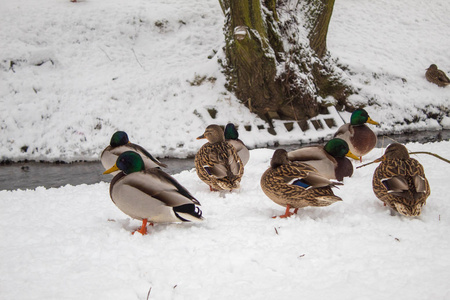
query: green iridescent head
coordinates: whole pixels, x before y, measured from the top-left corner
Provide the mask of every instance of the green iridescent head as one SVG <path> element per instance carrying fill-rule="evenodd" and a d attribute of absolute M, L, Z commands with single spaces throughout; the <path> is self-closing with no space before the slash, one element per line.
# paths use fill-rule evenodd
<path fill-rule="evenodd" d="M 120 170 L 124 172 L 122 173 L 129 174 L 145 170 L 145 166 L 141 156 L 137 153 L 132 151 L 127 151 L 123 153 L 117 158 L 116 164 L 112 167 L 104 172 L 103 174 L 109 174 L 116 171 Z"/>
<path fill-rule="evenodd" d="M 339 158 L 347 156 L 358 160 L 359 158 L 354 155 L 349 149 L 349 147 L 346 141 L 342 139 L 338 138 L 335 138 L 329 141 L 328 141 L 324 147 L 324 150 L 329 154 L 334 157 L 338 157 Z"/>
<path fill-rule="evenodd" d="M 126 174 L 128 174 L 141 171 L 145 169 L 145 166 L 143 161 L 141 157 L 138 153 L 132 151 L 128 151 L 123 153 L 118 157 L 116 164 L 117 168 L 121 170 Z"/>
<path fill-rule="evenodd" d="M 228 123 L 226 126 L 224 131 L 225 139 L 231 139 L 235 140 L 238 139 L 239 135 L 236 128 L 235 129 L 235 125 L 231 123 Z"/>
<path fill-rule="evenodd" d="M 369 116 L 367 112 L 363 109 L 357 109 L 352 113 L 350 121 L 351 126 L 352 125 L 362 125 L 366 123 L 369 123 L 374 125 L 378 125 L 378 123 L 372 120 Z"/>
<path fill-rule="evenodd" d="M 130 142 L 129 141 L 127 133 L 123 131 L 118 131 L 114 133 L 110 141 L 110 145 L 113 147 L 121 146 L 126 144 Z"/>

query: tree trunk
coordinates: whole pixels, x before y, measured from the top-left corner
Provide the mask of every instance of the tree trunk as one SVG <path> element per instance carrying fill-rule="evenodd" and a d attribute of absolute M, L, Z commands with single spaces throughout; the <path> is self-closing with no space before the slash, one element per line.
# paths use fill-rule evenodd
<path fill-rule="evenodd" d="M 269 121 L 274 118 L 299 120 L 303 120 L 316 116 L 324 105 L 322 99 L 331 94 L 337 99 L 347 96 L 347 88 L 339 82 L 331 70 L 334 68 L 326 54 L 326 37 L 333 7 L 335 0 L 305 0 L 301 1 L 253 0 L 219 0 L 226 16 L 226 23 L 224 29 L 226 44 L 225 48 L 226 60 L 224 67 L 229 89 L 253 112 L 257 113 L 261 117 Z M 299 20 L 304 20 L 306 15 L 307 24 L 302 24 Z"/>
<path fill-rule="evenodd" d="M 311 6 L 318 8 L 314 11 L 310 12 L 312 21 L 311 19 L 312 29 L 308 35 L 310 42 L 311 48 L 314 50 L 318 57 L 323 58 L 325 55 L 327 50 L 326 45 L 326 41 L 328 30 L 328 28 L 334 6 L 335 0 L 308 0 L 308 5 L 313 5 Z"/>

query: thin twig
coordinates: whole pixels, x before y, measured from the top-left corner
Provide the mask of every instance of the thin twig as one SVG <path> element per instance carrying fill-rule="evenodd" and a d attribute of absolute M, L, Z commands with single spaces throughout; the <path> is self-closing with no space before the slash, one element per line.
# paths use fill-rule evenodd
<path fill-rule="evenodd" d="M 148 292 L 146 300 L 147 299 L 148 300 L 152 289 L 152 288 L 151 286 Z"/>
<path fill-rule="evenodd" d="M 431 152 L 419 151 L 417 152 L 412 152 L 408 153 L 411 155 L 412 154 L 426 154 L 431 155 L 448 163 L 450 163 L 450 160 L 444 158 L 436 154 Z"/>
<path fill-rule="evenodd" d="M 97 47 L 103 52 L 104 52 L 107 57 L 111 62 L 112 60 L 109 56 L 105 50 L 100 47 Z"/>
<path fill-rule="evenodd" d="M 410 155 L 415 154 L 427 154 L 435 157 L 444 161 L 448 163 L 450 163 L 450 160 L 447 159 L 440 156 L 436 154 L 431 152 L 422 151 L 418 151 L 416 152 L 409 152 Z M 380 159 L 378 159 L 373 161 L 357 167 L 355 168 L 358 169 L 374 163 L 380 162 Z"/>
<path fill-rule="evenodd" d="M 378 160 L 378 159 L 371 162 L 365 164 L 357 167 L 355 168 L 358 169 L 374 163 L 381 162 Z"/>
<path fill-rule="evenodd" d="M 140 63 L 139 59 L 138 59 L 134 49 L 133 47 L 132 50 L 134 54 L 136 60 L 143 70 L 145 70 L 144 66 Z"/>

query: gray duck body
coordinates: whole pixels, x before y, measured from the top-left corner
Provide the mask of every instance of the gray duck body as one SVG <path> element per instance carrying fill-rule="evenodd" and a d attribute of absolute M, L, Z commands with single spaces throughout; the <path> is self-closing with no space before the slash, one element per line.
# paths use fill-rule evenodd
<path fill-rule="evenodd" d="M 146 219 L 151 223 L 170 222 L 200 221 L 203 219 L 201 211 L 196 205 L 201 205 L 187 190 L 172 177 L 159 169 L 154 168 L 128 174 L 121 172 L 114 177 L 110 185 L 110 196 L 115 205 L 124 213 L 135 219 L 141 220 Z"/>

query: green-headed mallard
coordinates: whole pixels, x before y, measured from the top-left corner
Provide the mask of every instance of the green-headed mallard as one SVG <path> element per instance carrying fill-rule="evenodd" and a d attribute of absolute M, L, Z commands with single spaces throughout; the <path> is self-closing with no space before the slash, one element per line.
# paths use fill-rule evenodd
<path fill-rule="evenodd" d="M 145 164 L 145 168 L 164 167 L 168 167 L 155 158 L 147 151 L 142 147 L 136 144 L 131 143 L 126 132 L 122 131 L 116 131 L 112 136 L 110 143 L 110 145 L 105 148 L 101 154 L 101 162 L 103 166 L 106 170 L 110 169 L 116 162 L 119 155 L 127 151 L 133 151 L 140 154 Z M 115 175 L 120 172 L 115 172 L 111 175 Z"/>
<path fill-rule="evenodd" d="M 339 138 L 334 138 L 326 143 L 325 146 L 316 146 L 306 147 L 288 152 L 288 159 L 291 161 L 305 163 L 312 166 L 321 174 L 329 179 L 335 179 L 342 181 L 344 177 L 350 177 L 353 173 L 353 166 L 349 159 L 345 156 L 358 160 L 359 158 L 352 154 L 347 143 L 343 140 Z"/>
<path fill-rule="evenodd" d="M 362 156 L 363 156 L 370 152 L 375 146 L 377 141 L 377 137 L 373 131 L 367 126 L 364 124 L 367 123 L 376 125 L 380 124 L 371 119 L 368 114 L 364 109 L 357 109 L 352 113 L 350 123 L 347 123 L 341 126 L 335 134 L 334 137 L 344 139 L 348 144 L 351 152 L 362 160 Z"/>
<path fill-rule="evenodd" d="M 232 145 L 228 144 L 225 140 L 223 129 L 217 125 L 209 125 L 203 134 L 196 139 L 201 139 L 205 138 L 209 141 L 200 148 L 195 157 L 195 165 L 197 173 L 200 179 L 210 186 L 210 190 L 231 190 L 239 188 L 241 179 L 244 171 L 244 166 L 235 149 Z"/>
<path fill-rule="evenodd" d="M 146 227 L 147 221 L 152 223 L 202 221 L 202 211 L 196 206 L 201 204 L 180 184 L 172 177 L 158 168 L 154 168 L 146 169 L 142 157 L 137 153 L 130 150 L 119 155 L 116 164 L 111 168 L 103 173 L 106 174 L 121 170 L 112 180 L 110 184 L 110 196 L 115 205 L 123 212 L 132 218 L 142 221 L 142 225 L 138 232 L 145 235 L 147 231 Z"/>
<path fill-rule="evenodd" d="M 236 150 L 244 165 L 245 166 L 249 160 L 249 156 L 250 156 L 249 150 L 245 145 L 239 138 L 239 134 L 236 128 L 233 123 L 228 123 L 225 128 L 224 133 L 226 142 L 227 142 L 236 148 Z"/>
<path fill-rule="evenodd" d="M 450 80 L 444 72 L 438 68 L 435 64 L 431 64 L 429 68 L 427 70 L 425 74 L 426 79 L 430 82 L 435 84 L 441 87 L 446 87 L 444 86 L 450 85 Z"/>
<path fill-rule="evenodd" d="M 416 216 L 420 215 L 422 206 L 425 205 L 427 199 L 430 194 L 430 187 L 425 175 L 422 165 L 416 160 L 410 157 L 406 147 L 395 142 L 387 147 L 384 155 L 380 158 L 376 160 L 381 162 L 374 172 L 372 186 L 373 184 L 373 190 L 376 196 L 387 205 L 401 214 L 407 216 Z"/>
<path fill-rule="evenodd" d="M 264 192 L 271 200 L 280 205 L 286 207 L 285 214 L 279 217 L 283 218 L 291 216 L 290 208 L 295 208 L 294 213 L 297 213 L 299 208 L 310 206 L 327 206 L 343 199 L 334 195 L 331 187 L 340 184 L 331 181 L 327 178 L 318 173 L 316 169 L 307 164 L 295 162 L 289 162 L 286 150 L 282 149 L 278 149 L 274 153 L 270 164 L 270 168 L 262 175 L 260 184 Z"/>

